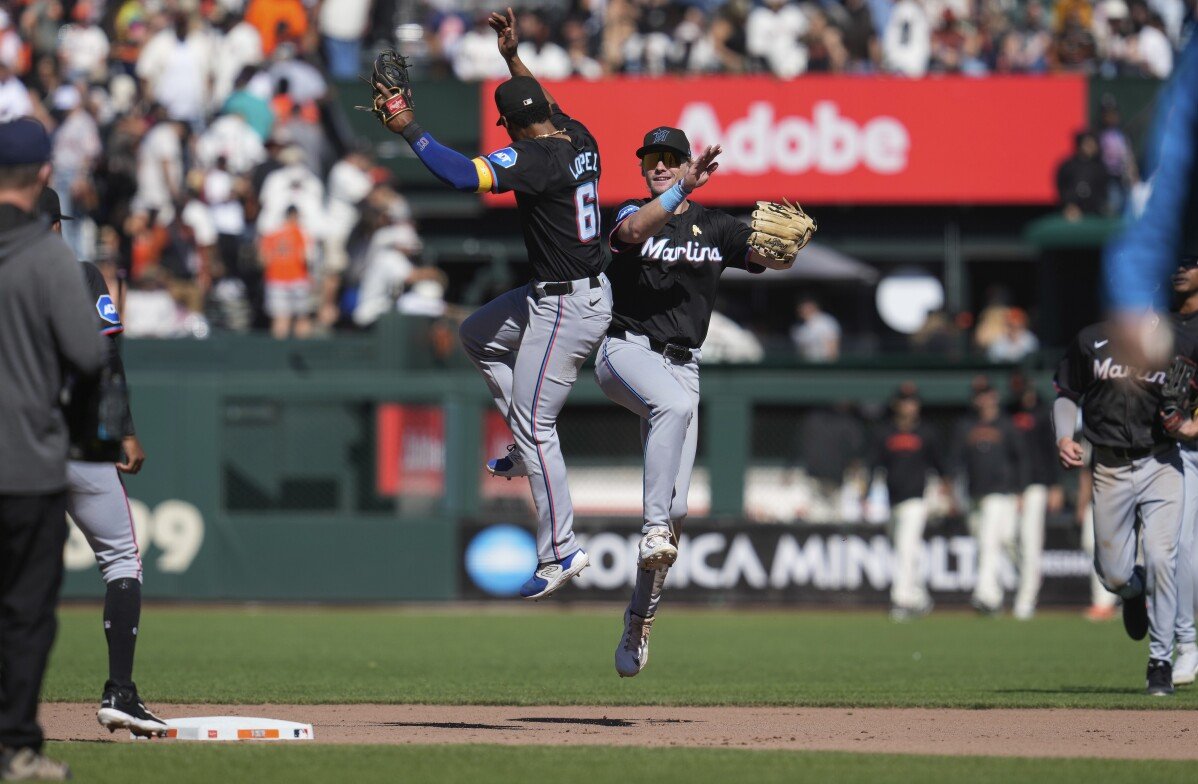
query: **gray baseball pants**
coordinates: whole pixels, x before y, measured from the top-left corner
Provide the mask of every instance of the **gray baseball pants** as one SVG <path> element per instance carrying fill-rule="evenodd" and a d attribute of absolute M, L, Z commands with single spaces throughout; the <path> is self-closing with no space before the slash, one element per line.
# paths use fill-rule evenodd
<path fill-rule="evenodd" d="M 115 465 L 111 463 L 72 461 L 67 464 L 68 482 L 67 510 L 71 518 L 83 534 L 94 553 L 105 583 L 125 578 L 142 580 L 142 565 L 127 496 Z"/>
<path fill-rule="evenodd" d="M 1184 505 L 1180 539 L 1178 549 L 1176 575 L 1178 598 L 1176 629 L 1176 642 L 1180 644 L 1198 642 L 1195 627 L 1195 612 L 1198 605 L 1198 587 L 1195 583 L 1195 574 L 1198 569 L 1198 549 L 1195 545 L 1196 523 L 1198 516 L 1198 451 L 1186 448 L 1181 450 L 1184 470 Z"/>
<path fill-rule="evenodd" d="M 483 375 L 498 408 L 507 421 L 529 474 L 530 486 L 538 516 L 537 546 L 540 563 L 559 561 L 579 549 L 572 528 L 574 514 L 555 420 L 578 376 L 579 369 L 606 332 L 611 320 L 612 290 L 606 276 L 600 275 L 601 286 L 591 289 L 589 279 L 573 281 L 573 293 L 560 295 L 543 294 L 543 284 L 533 282 L 507 292 L 475 311 L 460 327 L 460 337 L 465 351 Z"/>
<path fill-rule="evenodd" d="M 643 532 L 669 527 L 687 515 L 687 500 L 697 448 L 700 350 L 693 350 L 690 361 L 677 362 L 653 351 L 647 337 L 628 332 L 625 339 L 606 337 L 601 344 L 595 370 L 596 380 L 607 397 L 640 417 L 644 465 L 643 484 Z"/>
<path fill-rule="evenodd" d="M 1149 618 L 1150 659 L 1171 660 L 1177 611 L 1178 592 L 1175 571 L 1182 523 L 1183 487 L 1182 461 L 1179 450 L 1175 446 L 1163 452 L 1134 460 L 1129 465 L 1105 466 L 1095 462 L 1093 469 L 1093 503 L 1096 550 L 1095 567 L 1106 589 L 1125 598 L 1135 598 L 1142 591 L 1146 593 Z M 1136 557 L 1136 512 L 1141 519 L 1141 534 L 1147 579 L 1146 584 L 1141 586 L 1133 574 Z"/>

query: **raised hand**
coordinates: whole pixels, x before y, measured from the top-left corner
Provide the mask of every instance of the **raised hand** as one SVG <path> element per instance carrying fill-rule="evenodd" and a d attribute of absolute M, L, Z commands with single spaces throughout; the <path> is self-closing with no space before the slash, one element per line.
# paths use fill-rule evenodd
<path fill-rule="evenodd" d="M 707 146 L 700 155 L 685 166 L 685 171 L 682 177 L 683 188 L 688 192 L 704 185 L 720 164 L 714 160 L 723 152 L 720 145 Z"/>
<path fill-rule="evenodd" d="M 490 26 L 497 34 L 497 41 L 500 54 L 508 61 L 516 56 L 519 41 L 516 31 L 516 18 L 513 9 L 509 6 L 506 10 L 506 16 L 497 12 L 492 12 L 488 21 Z"/>

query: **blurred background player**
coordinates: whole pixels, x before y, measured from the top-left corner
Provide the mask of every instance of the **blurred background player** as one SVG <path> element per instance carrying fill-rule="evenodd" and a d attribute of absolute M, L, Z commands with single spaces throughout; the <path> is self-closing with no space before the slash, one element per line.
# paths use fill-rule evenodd
<path fill-rule="evenodd" d="M 985 378 L 975 379 L 972 396 L 973 412 L 959 423 L 954 441 L 954 467 L 964 473 L 971 510 L 969 518 L 977 549 L 976 585 L 970 603 L 980 614 L 995 615 L 1002 611 L 1004 595 L 1001 579 L 1001 559 L 1003 551 L 1013 552 L 1017 521 L 1017 493 L 1021 486 L 1021 473 L 1025 464 L 1024 439 L 1001 409 L 998 391 Z"/>
<path fill-rule="evenodd" d="M 165 733 L 167 725 L 146 708 L 132 679 L 134 654 L 140 622 L 142 566 L 131 512 L 120 473 L 138 474 L 146 456 L 134 429 L 131 412 L 126 404 L 121 417 L 123 424 L 119 446 L 111 451 L 83 439 L 72 438 L 68 468 L 67 511 L 92 548 L 106 585 L 103 619 L 108 651 L 109 675 L 104 687 L 97 721 L 111 731 L 124 727 L 137 735 L 149 736 Z M 124 379 L 125 375 L 116 340 L 123 330 L 118 307 L 99 268 L 85 260 L 80 264 L 90 297 L 88 310 L 94 314 L 100 334 L 106 337 L 108 368 L 113 375 Z M 86 380 L 72 384 L 68 417 L 73 422 L 85 422 L 97 401 Z M 52 231 L 61 232 L 62 221 L 72 219 L 62 214 L 57 192 L 46 187 L 39 201 L 39 213 L 49 220 Z M 73 427 L 75 433 L 83 427 Z"/>
<path fill-rule="evenodd" d="M 928 614 L 934 605 L 925 587 L 926 576 L 923 561 L 924 544 L 923 536 L 928 514 L 928 505 L 925 497 L 930 473 L 939 478 L 938 489 L 949 499 L 951 494 L 935 433 L 921 421 L 921 402 L 914 384 L 904 384 L 895 393 L 890 402 L 891 420 L 885 424 L 874 440 L 867 463 L 867 473 L 864 491 L 868 494 L 875 472 L 880 469 L 885 472 L 891 515 L 891 532 L 894 554 L 894 569 L 891 590 L 891 619 L 902 621 Z"/>
<path fill-rule="evenodd" d="M 1060 464 L 1068 470 L 1084 466 L 1083 448 L 1074 438 L 1079 405 L 1084 438 L 1092 445 L 1092 498 L 1097 571 L 1107 589 L 1123 598 L 1123 626 L 1134 641 L 1150 635 L 1147 693 L 1155 697 L 1173 694 L 1172 657 L 1178 598 L 1175 571 L 1183 501 L 1182 463 L 1179 448 L 1160 422 L 1160 388 L 1165 378 L 1165 371 L 1146 371 L 1117 363 L 1115 357 L 1132 353 L 1118 344 L 1125 334 L 1114 324 L 1106 321 L 1083 328 L 1062 358 L 1055 379 L 1058 395 L 1052 411 Z M 1145 566 L 1136 565 L 1137 518 Z M 1157 330 L 1173 330 L 1169 324 L 1158 323 Z M 1179 333 L 1177 339 L 1185 349 L 1186 336 Z"/>
<path fill-rule="evenodd" d="M 1016 558 L 1019 580 L 1013 606 L 1013 617 L 1022 620 L 1033 618 L 1042 581 L 1042 558 L 1044 543 L 1046 514 L 1060 511 L 1063 501 L 1063 492 L 1057 480 L 1059 469 L 1054 458 L 1051 413 L 1032 384 L 1020 373 L 1011 376 L 1011 422 L 1023 441 L 1022 455 L 1025 462 L 1020 474 Z"/>
<path fill-rule="evenodd" d="M 1184 439 L 1180 443 L 1184 474 L 1184 514 L 1178 548 L 1176 572 L 1178 599 L 1176 630 L 1176 657 L 1173 670 L 1174 685 L 1185 685 L 1193 683 L 1198 672 L 1198 648 L 1195 631 L 1195 608 L 1198 603 L 1195 582 L 1195 558 L 1198 553 L 1195 543 L 1195 520 L 1198 515 L 1198 444 Z M 1198 343 L 1198 256 L 1187 256 L 1182 258 L 1170 282 L 1176 302 L 1173 317 L 1176 328 Z"/>
<path fill-rule="evenodd" d="M 506 456 L 488 462 L 487 470 L 497 477 L 528 476 L 538 516 L 538 567 L 520 591 L 525 599 L 547 598 L 585 568 L 589 560 L 572 533 L 574 514 L 556 422 L 581 366 L 601 340 L 611 320 L 611 286 L 604 272 L 597 190 L 601 169 L 598 144 L 584 125 L 566 115 L 519 58 L 515 15 L 508 7 L 506 16 L 491 14 L 490 22 L 512 78 L 496 87 L 495 102 L 513 145 L 471 160 L 441 145 L 415 122 L 410 108 L 388 119 L 387 128 L 403 135 L 427 169 L 457 189 L 481 193 L 514 191 L 533 275 L 532 281 L 485 304 L 463 322 L 460 331 L 463 347 L 482 374 L 516 441 Z"/>

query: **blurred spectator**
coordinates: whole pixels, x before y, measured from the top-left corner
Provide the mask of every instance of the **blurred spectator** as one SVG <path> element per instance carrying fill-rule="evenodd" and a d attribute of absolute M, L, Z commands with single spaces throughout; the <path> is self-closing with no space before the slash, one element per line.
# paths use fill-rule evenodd
<path fill-rule="evenodd" d="M 750 3 L 746 0 L 730 0 L 714 14 L 709 27 L 707 37 L 721 72 L 738 73 L 747 70 L 745 26 Z"/>
<path fill-rule="evenodd" d="M 259 136 L 260 140 L 264 143 L 270 138 L 275 121 L 275 116 L 267 97 L 260 95 L 252 89 L 251 84 L 259 72 L 252 66 L 246 66 L 239 73 L 234 82 L 233 91 L 224 102 L 222 112 L 241 116 Z"/>
<path fill-rule="evenodd" d="M 1102 161 L 1108 173 L 1108 213 L 1115 215 L 1122 214 L 1128 195 L 1139 179 L 1135 156 L 1130 143 L 1121 126 L 1121 119 L 1117 106 L 1104 96 L 1101 120 L 1101 128 L 1098 138 Z"/>
<path fill-rule="evenodd" d="M 707 335 L 702 345 L 702 359 L 704 363 L 758 363 L 764 358 L 764 349 L 759 339 L 748 329 L 741 326 L 718 310 L 712 312 Z"/>
<path fill-rule="evenodd" d="M 351 151 L 333 166 L 328 177 L 327 229 L 325 240 L 324 274 L 321 286 L 321 302 L 318 312 L 320 324 L 331 327 L 338 320 L 339 312 L 337 300 L 344 273 L 349 265 L 348 245 L 350 236 L 360 218 L 359 204 L 368 196 L 374 185 L 370 159 L 361 152 Z M 407 213 L 406 202 L 400 212 Z"/>
<path fill-rule="evenodd" d="M 928 313 L 924 325 L 911 336 L 910 342 L 913 349 L 919 352 L 945 356 L 955 356 L 961 352 L 961 331 L 955 321 L 947 311 L 940 309 Z"/>
<path fill-rule="evenodd" d="M 1132 59 L 1133 64 L 1137 66 L 1143 75 L 1163 80 L 1168 78 L 1172 72 L 1174 59 L 1172 45 L 1164 31 L 1164 25 L 1160 16 L 1149 11 L 1145 4 L 1138 2 L 1131 6 L 1132 20 L 1138 31 L 1136 36 Z"/>
<path fill-rule="evenodd" d="M 308 17 L 304 7 L 300 0 L 250 0 L 245 13 L 245 20 L 257 29 L 261 38 L 263 53 L 268 57 L 272 55 L 279 44 L 285 41 L 302 41 L 308 30 Z M 335 1 L 329 5 L 337 5 Z"/>
<path fill-rule="evenodd" d="M 185 324 L 187 314 L 169 290 L 166 273 L 156 267 L 148 270 L 135 279 L 126 294 L 124 309 L 121 314 L 124 327 L 124 336 L 134 338 L 171 338 L 184 336 L 186 332 Z"/>
<path fill-rule="evenodd" d="M 1048 69 L 1048 54 L 1052 44 L 1052 37 L 1049 31 L 1042 4 L 1037 0 L 1031 0 L 1022 10 L 1022 14 L 1015 25 L 1001 40 L 999 53 L 996 58 L 995 71 L 1002 73 L 1041 73 Z"/>
<path fill-rule="evenodd" d="M 266 158 L 266 151 L 260 136 L 240 114 L 229 113 L 216 118 L 196 141 L 195 150 L 196 162 L 204 169 L 212 168 L 218 159 L 223 159 L 227 170 L 235 175 L 245 175 Z"/>
<path fill-rule="evenodd" d="M 453 70 L 456 77 L 464 81 L 481 81 L 487 79 L 505 78 L 509 75 L 506 63 L 497 50 L 495 33 L 488 25 L 489 14 L 484 12 L 477 15 L 474 26 L 462 36 L 458 43 L 453 59 Z"/>
<path fill-rule="evenodd" d="M 368 25 L 372 0 L 326 0 L 320 6 L 318 22 L 324 53 L 331 77 L 340 81 L 351 81 L 356 79 L 361 66 L 360 47 Z"/>
<path fill-rule="evenodd" d="M 110 46 L 108 38 L 104 31 L 94 24 L 91 4 L 87 2 L 79 2 L 74 6 L 73 17 L 76 23 L 63 27 L 58 44 L 58 54 L 66 81 L 81 81 L 96 82 L 106 75 Z"/>
<path fill-rule="evenodd" d="M 155 210 L 159 223 L 168 224 L 173 217 L 175 204 L 182 197 L 184 184 L 183 141 L 189 134 L 185 123 L 169 120 L 163 120 L 152 127 L 142 140 L 138 153 L 137 193 L 134 199 L 135 209 L 145 212 Z"/>
<path fill-rule="evenodd" d="M 1039 341 L 1028 327 L 1028 320 L 1026 312 L 1020 308 L 1012 307 L 1006 309 L 1003 332 L 987 347 L 987 359 L 993 363 L 1018 363 L 1031 354 L 1039 350 Z"/>
<path fill-rule="evenodd" d="M 931 26 L 923 8 L 917 0 L 896 0 L 883 35 L 882 46 L 883 60 L 887 69 L 892 72 L 911 77 L 922 77 L 927 71 L 931 54 Z"/>
<path fill-rule="evenodd" d="M 303 225 L 311 240 L 323 240 L 325 219 L 324 212 L 325 203 L 324 187 L 319 177 L 306 165 L 303 150 L 296 146 L 288 146 L 279 153 L 278 162 L 283 165 L 265 177 L 259 190 L 260 211 L 257 220 L 258 231 L 263 234 L 273 232 L 285 221 L 285 214 L 289 208 L 298 208 Z"/>
<path fill-rule="evenodd" d="M 47 55 L 54 55 L 57 46 L 59 30 L 64 21 L 64 8 L 60 0 L 34 0 L 25 7 L 20 20 L 21 36 L 31 45 L 32 55 L 35 60 Z"/>
<path fill-rule="evenodd" d="M 851 70 L 855 72 L 872 72 L 881 61 L 880 49 L 875 31 L 870 9 L 865 0 L 845 0 L 844 8 L 847 13 L 843 33 L 843 42 Z"/>
<path fill-rule="evenodd" d="M 541 79 L 554 80 L 567 78 L 573 72 L 569 56 L 563 48 L 550 40 L 551 30 L 540 14 L 534 11 L 524 11 L 518 18 L 520 42 L 518 46 L 519 57 L 532 73 Z M 494 33 L 490 44 L 494 49 Z"/>
<path fill-rule="evenodd" d="M 806 16 L 798 4 L 787 0 L 765 0 L 764 4 L 754 8 L 747 17 L 746 44 L 748 53 L 776 76 L 789 79 L 804 73 L 807 69 L 807 50 L 803 40 L 809 26 Z"/>
<path fill-rule="evenodd" d="M 149 40 L 141 52 L 137 62 L 136 73 L 145 85 L 145 93 L 166 109 L 169 117 L 198 127 L 203 118 L 208 99 L 207 90 L 214 58 L 211 38 L 199 27 L 193 27 L 188 17 L 181 13 L 176 15 L 171 26 L 159 32 Z"/>
<path fill-rule="evenodd" d="M 829 22 L 828 18 L 821 9 L 812 8 L 808 15 L 809 26 L 803 40 L 807 51 L 807 70 L 812 73 L 839 73 L 846 69 L 848 57 L 847 51 L 844 46 L 840 30 Z"/>
<path fill-rule="evenodd" d="M 95 163 L 102 151 L 98 127 L 91 114 L 83 104 L 79 91 L 74 86 L 68 85 L 60 88 L 55 94 L 55 109 L 67 113 L 53 137 L 53 171 L 51 187 L 59 193 L 63 215 L 75 216 L 94 206 L 95 194 L 91 176 Z M 90 248 L 83 248 L 82 221 L 72 220 L 63 223 L 62 235 L 79 259 L 92 259 L 93 255 Z"/>
<path fill-rule="evenodd" d="M 23 44 L 19 34 L 14 27 L 12 19 L 7 10 L 0 8 L 0 64 L 12 72 L 20 67 L 23 56 Z"/>
<path fill-rule="evenodd" d="M 289 337 L 306 338 L 311 334 L 312 293 L 309 280 L 307 259 L 308 255 L 307 240 L 300 224 L 300 212 L 295 206 L 289 206 L 284 214 L 282 223 L 272 230 L 263 233 L 259 241 L 259 255 L 264 271 L 266 294 L 265 305 L 267 314 L 271 319 L 271 333 L 277 340 Z"/>
<path fill-rule="evenodd" d="M 223 32 L 216 49 L 212 89 L 212 106 L 223 106 L 236 89 L 244 89 L 246 83 L 239 80 L 245 70 L 261 64 L 265 57 L 260 32 L 239 14 L 227 12 L 220 26 Z M 269 123 L 262 137 L 269 134 Z M 253 118 L 247 117 L 247 121 L 254 125 Z M 225 111 L 232 111 L 226 105 Z M 330 2 L 327 6 L 337 5 Z"/>
<path fill-rule="evenodd" d="M 1054 64 L 1056 70 L 1073 71 L 1086 71 L 1097 55 L 1096 43 L 1091 30 L 1091 25 L 1093 12 L 1088 0 L 1060 0 L 1055 7 L 1054 16 L 1054 37 L 1050 53 L 1050 62 Z"/>
<path fill-rule="evenodd" d="M 29 90 L 8 65 L 0 60 L 0 122 L 7 122 L 33 113 L 34 109 Z"/>
<path fill-rule="evenodd" d="M 362 327 L 371 326 L 382 314 L 397 310 L 398 302 L 408 289 L 421 281 L 431 281 L 443 291 L 445 275 L 435 268 L 415 266 L 410 257 L 420 252 L 422 244 L 411 222 L 399 221 L 375 231 L 368 250 L 356 307 L 353 313 L 353 322 Z M 419 315 L 439 316 L 443 314 L 444 302 L 434 291 L 426 299 L 434 312 L 415 313 Z M 416 298 L 425 299 L 419 293 Z"/>
<path fill-rule="evenodd" d="M 1069 220 L 1078 220 L 1085 215 L 1101 215 L 1108 205 L 1108 182 L 1110 178 L 1106 167 L 1100 158 L 1098 141 L 1092 132 L 1084 131 L 1075 136 L 1075 153 L 1058 167 L 1056 176 L 1058 195 L 1065 217 Z"/>
<path fill-rule="evenodd" d="M 799 302 L 795 313 L 801 321 L 791 328 L 791 340 L 797 353 L 804 361 L 815 362 L 833 362 L 838 359 L 840 350 L 841 327 L 833 316 L 821 310 L 818 302 L 814 298 L 806 297 Z"/>
<path fill-rule="evenodd" d="M 589 36 L 582 20 L 572 16 L 563 25 L 562 34 L 573 75 L 592 80 L 601 78 L 603 74 L 603 69 L 601 64 L 591 56 Z"/>

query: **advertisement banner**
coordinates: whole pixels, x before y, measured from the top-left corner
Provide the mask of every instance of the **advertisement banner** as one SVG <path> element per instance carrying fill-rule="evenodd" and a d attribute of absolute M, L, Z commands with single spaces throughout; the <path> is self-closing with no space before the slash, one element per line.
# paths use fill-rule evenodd
<path fill-rule="evenodd" d="M 876 526 L 789 526 L 745 524 L 719 527 L 688 525 L 679 545 L 679 560 L 670 571 L 666 585 L 671 600 L 800 603 L 852 605 L 887 605 L 893 570 L 893 552 L 884 528 Z M 538 564 L 532 531 L 512 524 L 463 528 L 462 598 L 513 598 Z M 554 599 L 626 601 L 633 586 L 640 530 L 592 530 L 578 533 L 579 542 L 590 556 L 591 565 Z M 963 533 L 944 529 L 930 533 L 925 539 L 924 560 L 928 588 L 938 604 L 966 605 L 976 581 L 976 541 Z M 1077 548 L 1076 531 L 1049 528 L 1046 538 L 1041 605 L 1087 604 L 1091 559 Z M 1009 601 L 1018 581 L 1015 567 L 1004 558 L 1000 577 Z"/>
<path fill-rule="evenodd" d="M 1074 134 L 1087 126 L 1087 82 L 1081 76 L 943 77 L 926 78 L 810 76 L 788 82 L 765 77 L 723 77 L 579 80 L 546 84 L 563 109 L 585 124 L 599 143 L 604 168 L 599 189 L 600 203 L 609 206 L 647 193 L 635 154 L 646 133 L 659 125 L 683 128 L 695 150 L 714 143 L 724 146 L 719 169 L 702 191 L 704 204 L 747 205 L 759 200 L 797 199 L 804 204 L 1050 204 L 1056 202 L 1055 169 L 1072 151 Z M 505 129 L 495 125 L 494 81 L 479 86 L 483 152 L 497 151 L 511 144 Z M 515 203 L 509 195 L 484 197 L 495 206 Z"/>
<path fill-rule="evenodd" d="M 444 489 L 445 454 L 443 410 L 439 406 L 404 404 L 380 404 L 376 414 L 376 492 L 383 497 L 401 494 L 428 496 L 439 496 Z"/>

